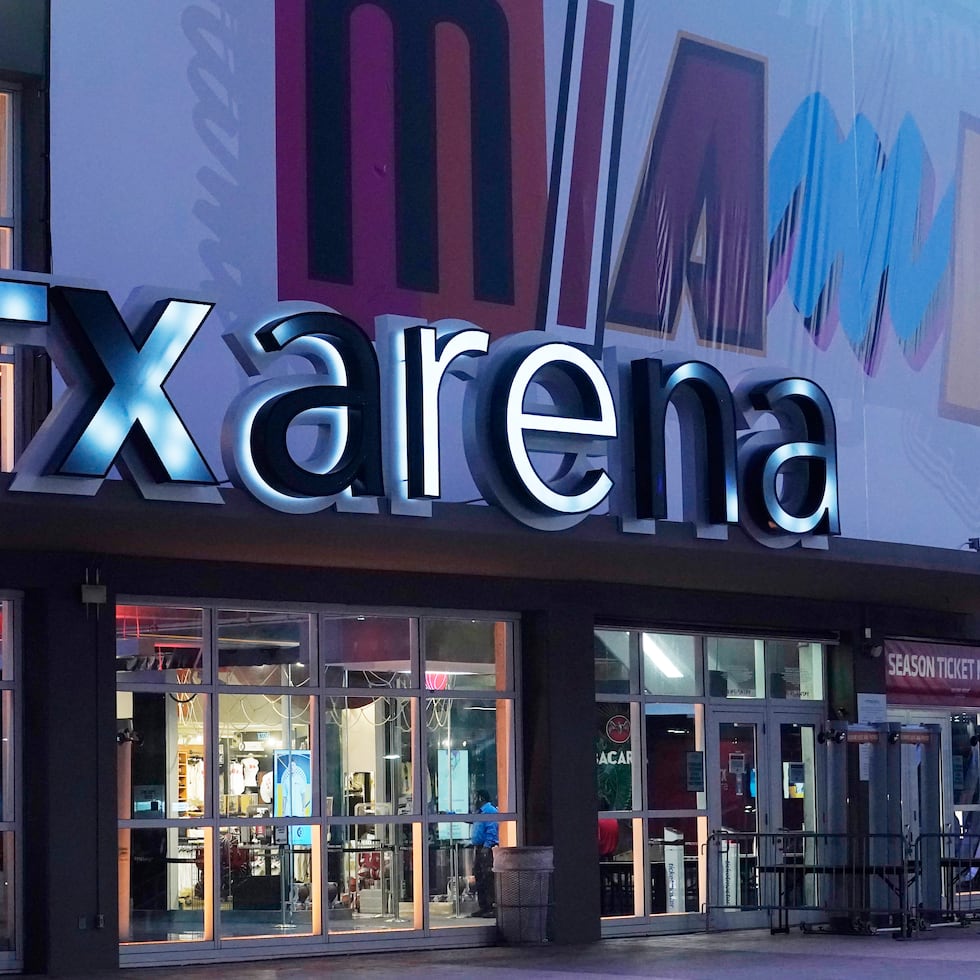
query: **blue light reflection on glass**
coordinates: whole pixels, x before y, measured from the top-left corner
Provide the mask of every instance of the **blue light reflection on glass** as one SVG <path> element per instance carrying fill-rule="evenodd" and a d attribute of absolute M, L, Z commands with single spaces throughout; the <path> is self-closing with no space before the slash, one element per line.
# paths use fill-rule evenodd
<path fill-rule="evenodd" d="M 0 320 L 44 323 L 48 323 L 48 288 L 46 284 L 0 280 Z"/>

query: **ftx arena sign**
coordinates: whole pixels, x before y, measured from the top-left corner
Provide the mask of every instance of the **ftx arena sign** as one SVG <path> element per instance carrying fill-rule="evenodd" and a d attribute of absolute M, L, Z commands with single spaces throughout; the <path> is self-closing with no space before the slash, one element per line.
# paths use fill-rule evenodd
<path fill-rule="evenodd" d="M 668 408 L 673 405 L 679 425 L 681 466 L 683 516 L 704 537 L 725 537 L 727 525 L 739 524 L 765 545 L 822 544 L 839 532 L 835 418 L 826 393 L 809 379 L 750 374 L 732 390 L 720 371 L 701 361 L 670 361 L 609 347 L 597 361 L 587 349 L 530 331 L 491 342 L 490 334 L 467 321 L 378 316 L 375 342 L 352 320 L 324 306 L 284 302 L 273 317 L 224 339 L 247 374 L 257 380 L 228 405 L 222 428 L 222 460 L 232 482 L 273 510 L 305 515 L 330 508 L 377 513 L 383 500 L 392 513 L 426 516 L 441 493 L 440 390 L 448 374 L 463 380 L 462 431 L 467 466 L 485 499 L 527 526 L 543 530 L 569 529 L 597 510 L 616 514 L 624 531 L 651 533 L 668 517 Z M 6 342 L 46 346 L 67 388 L 17 463 L 11 490 L 94 495 L 114 467 L 136 483 L 145 498 L 222 503 L 219 481 L 164 387 L 214 304 L 166 298 L 138 325 L 127 324 L 107 292 L 78 286 L 0 280 L 0 314 Z M 303 358 L 311 370 L 284 375 L 276 362 L 287 355 Z"/>

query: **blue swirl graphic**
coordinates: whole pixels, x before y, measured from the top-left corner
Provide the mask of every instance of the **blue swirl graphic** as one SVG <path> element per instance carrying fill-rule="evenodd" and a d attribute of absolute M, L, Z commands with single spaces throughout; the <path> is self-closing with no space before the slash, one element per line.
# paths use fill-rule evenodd
<path fill-rule="evenodd" d="M 943 281 L 950 264 L 955 188 L 951 182 L 929 223 L 933 188 L 932 170 L 919 128 L 907 114 L 888 155 L 869 119 L 859 114 L 845 140 L 827 97 L 817 92 L 801 102 L 775 148 L 769 166 L 770 304 L 783 288 L 775 269 L 784 269 L 791 298 L 819 344 L 824 347 L 833 324 L 830 316 L 836 304 L 842 329 L 868 374 L 873 373 L 881 328 L 886 309 L 895 335 L 909 360 L 928 352 L 944 294 Z"/>

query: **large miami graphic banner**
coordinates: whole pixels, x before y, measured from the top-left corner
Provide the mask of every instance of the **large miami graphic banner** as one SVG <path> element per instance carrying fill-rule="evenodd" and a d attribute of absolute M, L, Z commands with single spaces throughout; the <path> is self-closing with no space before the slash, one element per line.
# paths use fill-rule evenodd
<path fill-rule="evenodd" d="M 180 216 L 157 236 L 157 272 L 60 212 L 52 216 L 58 269 L 118 284 L 120 305 L 134 283 L 159 281 L 195 289 L 215 310 L 167 389 L 176 404 L 210 356 L 211 384 L 234 394 L 245 382 L 220 336 L 246 327 L 278 302 L 336 311 L 384 346 L 395 324 L 487 331 L 493 345 L 527 331 L 578 347 L 599 364 L 654 357 L 673 364 L 698 361 L 720 372 L 733 392 L 745 379 L 806 377 L 826 393 L 836 415 L 841 534 L 956 548 L 980 532 L 980 13 L 963 0 L 279 0 L 262 11 L 222 0 L 165 3 L 137 15 L 124 4 L 83 16 L 57 0 L 52 7 L 53 182 L 86 186 L 90 221 L 108 232 L 116 203 Z M 169 135 L 148 148 L 123 141 L 122 164 L 106 173 L 70 155 L 74 118 L 86 97 L 83 40 L 96 35 L 102 17 L 140 24 L 155 64 L 183 66 L 136 95 L 109 81 L 113 111 L 96 104 L 97 122 L 108 140 L 122 128 L 115 118 L 156 98 L 176 107 Z M 459 438 L 442 410 L 443 499 L 478 500 Z M 180 411 L 214 471 L 222 470 L 215 425 L 193 407 Z M 666 455 L 682 470 L 684 418 L 668 424 Z M 440 399 L 461 405 L 467 371 L 447 372 Z M 667 495 L 680 495 L 681 478 L 667 480 Z M 138 58 L 120 48 L 114 55 L 121 65 Z M 679 497 L 668 508 L 682 520 Z"/>

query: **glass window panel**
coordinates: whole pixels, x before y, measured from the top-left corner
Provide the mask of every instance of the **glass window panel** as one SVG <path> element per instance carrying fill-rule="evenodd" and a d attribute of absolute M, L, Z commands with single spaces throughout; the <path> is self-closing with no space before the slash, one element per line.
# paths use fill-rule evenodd
<path fill-rule="evenodd" d="M 695 636 L 642 632 L 639 637 L 644 693 L 674 696 L 682 695 L 691 696 L 701 694 L 696 668 L 697 642 Z"/>
<path fill-rule="evenodd" d="M 489 925 L 496 919 L 496 904 L 495 883 L 492 868 L 494 849 L 481 844 L 473 845 L 473 841 L 487 838 L 488 828 L 492 827 L 492 837 L 507 846 L 516 841 L 516 825 L 512 822 L 487 820 L 478 822 L 436 822 L 429 826 L 429 912 L 431 928 L 449 928 L 470 925 Z"/>
<path fill-rule="evenodd" d="M 764 645 L 762 640 L 737 637 L 707 637 L 705 641 L 708 667 L 708 692 L 711 697 L 746 698 L 763 698 L 762 678 Z"/>
<path fill-rule="evenodd" d="M 346 816 L 361 816 L 367 813 L 393 814 L 419 812 L 413 793 L 412 731 L 415 700 L 407 698 L 366 697 L 328 697 L 324 699 L 324 769 L 322 781 L 325 813 Z"/>
<path fill-rule="evenodd" d="M 621 818 L 608 812 L 600 809 L 597 828 L 600 861 L 619 859 L 620 855 L 632 851 L 632 837 L 629 820 Z"/>
<path fill-rule="evenodd" d="M 219 813 L 231 816 L 303 816 L 312 814 L 313 786 L 310 722 L 312 715 L 311 696 L 236 694 L 219 695 Z"/>
<path fill-rule="evenodd" d="M 13 268 L 13 232 L 12 228 L 6 227 L 0 227 L 0 268 L 7 269 Z"/>
<path fill-rule="evenodd" d="M 768 694 L 770 698 L 794 700 L 823 700 L 823 645 L 819 643 L 781 640 L 765 642 L 766 667 L 768 675 Z"/>
<path fill-rule="evenodd" d="M 629 811 L 633 806 L 632 800 L 634 743 L 629 702 L 612 703 L 602 702 L 597 705 L 596 750 L 596 776 L 600 810 Z"/>
<path fill-rule="evenodd" d="M 412 929 L 415 925 L 415 865 L 413 861 L 413 838 L 418 828 L 413 824 L 373 823 L 358 823 L 349 825 L 333 825 L 327 845 L 328 891 L 331 896 L 327 918 L 330 932 L 351 932 Z"/>
<path fill-rule="evenodd" d="M 705 769 L 700 728 L 700 708 L 693 705 L 669 703 L 665 704 L 649 704 L 645 706 L 648 808 L 661 810 L 702 809 L 706 806 L 704 787 Z"/>
<path fill-rule="evenodd" d="M 594 636 L 596 687 L 597 693 L 625 694 L 631 692 L 631 679 L 635 674 L 635 645 L 630 631 L 620 630 L 596 629 Z"/>
<path fill-rule="evenodd" d="M 704 877 L 701 869 L 704 819 L 691 816 L 649 819 L 648 824 L 650 870 L 650 914 L 672 914 L 700 911 L 702 902 L 701 883 Z"/>
<path fill-rule="evenodd" d="M 719 722 L 719 729 L 721 822 L 724 830 L 746 833 L 754 833 L 758 831 L 756 727 L 755 723 L 733 722 Z"/>
<path fill-rule="evenodd" d="M 718 722 L 718 733 L 720 773 L 718 786 L 721 812 L 721 825 L 717 852 L 721 877 L 721 903 L 727 906 L 754 907 L 758 900 L 756 833 L 760 830 L 758 803 L 758 729 L 754 722 Z"/>
<path fill-rule="evenodd" d="M 980 744 L 980 729 L 977 713 L 956 713 L 951 715 L 951 731 L 952 779 L 953 801 L 956 806 L 971 806 L 980 805 Z M 966 831 L 980 834 L 980 812 L 968 816 L 969 827 L 961 821 L 961 827 Z"/>
<path fill-rule="evenodd" d="M 120 816 L 135 819 L 189 818 L 202 816 L 205 808 L 205 725 L 207 697 L 203 692 L 122 692 L 117 692 L 117 764 L 127 788 L 128 800 L 120 798 Z"/>
<path fill-rule="evenodd" d="M 814 725 L 803 725 L 796 723 L 781 723 L 779 727 L 780 733 L 780 757 L 782 784 L 780 829 L 812 832 L 817 829 L 817 784 L 815 776 L 816 730 Z"/>
<path fill-rule="evenodd" d="M 14 462 L 14 438 L 16 407 L 13 363 L 4 361 L 4 348 L 0 347 L 0 469 L 5 472 L 12 471 Z M 2 252 L 2 241 L 0 241 L 0 252 Z M 0 262 L 1 269 L 4 263 Z"/>
<path fill-rule="evenodd" d="M 231 685 L 300 686 L 310 684 L 312 618 L 308 615 L 285 612 L 239 611 L 222 610 L 218 614 L 218 673 L 220 682 Z"/>
<path fill-rule="evenodd" d="M 6 822 L 13 822 L 15 818 L 15 788 L 13 759 L 16 746 L 13 708 L 14 692 L 6 689 L 0 695 L 0 732 L 2 732 L 2 751 L 0 757 L 0 785 L 2 789 L 2 799 L 0 803 L 0 819 Z"/>
<path fill-rule="evenodd" d="M 314 880 L 313 838 L 315 827 L 257 825 L 221 828 L 219 853 L 221 902 L 220 933 L 222 938 L 313 934 L 317 919 Z"/>
<path fill-rule="evenodd" d="M 13 666 L 12 647 L 10 626 L 11 622 L 11 603 L 0 601 L 0 676 L 4 680 L 13 680 Z"/>
<path fill-rule="evenodd" d="M 429 905 L 430 925 L 435 928 L 475 924 L 480 917 L 474 915 L 478 910 L 477 890 L 474 869 L 475 850 L 471 845 L 471 825 L 462 822 L 430 824 L 429 849 L 429 882 L 430 892 Z"/>
<path fill-rule="evenodd" d="M 156 681 L 177 684 L 200 684 L 202 679 L 203 615 L 202 609 L 162 606 L 118 605 L 116 615 L 116 660 L 117 678 L 143 682 Z"/>
<path fill-rule="evenodd" d="M 425 687 L 430 690 L 484 689 L 503 690 L 508 688 L 508 659 L 510 625 L 504 622 L 469 620 L 429 619 L 424 623 L 424 675 Z"/>
<path fill-rule="evenodd" d="M 412 686 L 412 656 L 416 634 L 416 621 L 412 619 L 357 616 L 353 617 L 324 617 L 321 635 L 321 656 L 324 672 L 324 683 L 329 687 L 374 688 L 378 687 L 401 688 Z"/>
<path fill-rule="evenodd" d="M 508 745 L 510 712 L 508 701 L 442 698 L 428 698 L 425 708 L 428 751 L 426 781 L 430 789 L 429 812 L 448 813 L 479 812 L 478 793 L 485 792 L 494 806 L 498 805 L 498 745 L 502 750 Z M 506 762 L 507 754 L 504 750 L 499 759 Z"/>
<path fill-rule="evenodd" d="M 8 92 L 0 92 L 0 216 L 9 217 L 13 215 L 12 148 L 12 118 L 13 96 Z"/>
<path fill-rule="evenodd" d="M 600 814 L 598 822 L 599 856 L 600 914 L 604 917 L 631 916 L 638 913 L 635 881 L 632 821 Z"/>
<path fill-rule="evenodd" d="M 205 939 L 205 896 L 207 888 L 207 829 L 183 826 L 179 828 L 121 828 L 119 833 L 119 933 L 121 942 L 191 942 Z"/>
<path fill-rule="evenodd" d="M 0 833 L 0 950 L 13 950 L 15 942 L 15 904 L 16 890 L 14 886 L 16 879 L 15 856 L 15 835 L 11 832 Z"/>

